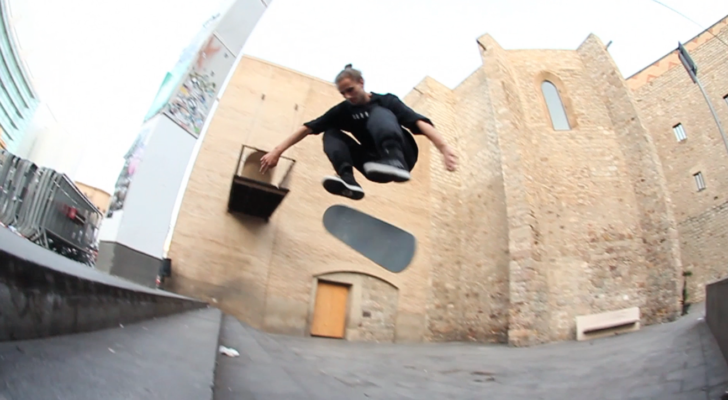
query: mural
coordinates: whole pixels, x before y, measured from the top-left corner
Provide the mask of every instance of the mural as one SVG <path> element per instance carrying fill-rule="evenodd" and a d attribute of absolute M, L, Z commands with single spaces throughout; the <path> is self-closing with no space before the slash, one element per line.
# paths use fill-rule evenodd
<path fill-rule="evenodd" d="M 123 209 L 130 184 L 138 166 L 143 158 L 147 142 L 157 120 L 151 118 L 161 112 L 194 136 L 199 135 L 221 85 L 231 68 L 235 58 L 215 35 L 214 31 L 220 23 L 221 14 L 217 13 L 205 22 L 202 28 L 183 51 L 173 69 L 167 73 L 144 120 L 144 124 L 131 147 L 124 157 L 125 163 L 118 177 L 106 217 L 111 218 L 115 212 Z"/>
<path fill-rule="evenodd" d="M 151 132 L 153 127 L 151 122 L 143 126 L 140 132 L 130 148 L 124 156 L 125 162 L 123 167 L 116 182 L 113 194 L 111 198 L 107 214 L 107 218 L 111 218 L 114 212 L 123 209 L 125 201 L 132 178 L 141 161 Z"/>
<path fill-rule="evenodd" d="M 220 87 L 231 69 L 235 57 L 214 34 L 208 40 L 199 53 L 191 71 L 165 109 L 165 115 L 181 126 L 195 137 L 199 135 Z"/>
<path fill-rule="evenodd" d="M 219 23 L 221 14 L 218 13 L 214 15 L 203 24 L 201 29 L 195 36 L 190 43 L 181 53 L 177 62 L 171 71 L 167 72 L 147 114 L 146 115 L 144 121 L 148 120 L 162 110 L 167 104 L 184 79 L 193 64 L 196 60 L 196 58 L 210 36 Z"/>
<path fill-rule="evenodd" d="M 196 136 L 200 134 L 211 105 L 217 92 L 215 82 L 211 81 L 210 76 L 200 74 L 195 72 L 191 72 L 186 80 L 183 84 L 175 97 L 171 99 L 167 107 L 165 114 L 177 123 L 181 125 L 189 132 Z"/>

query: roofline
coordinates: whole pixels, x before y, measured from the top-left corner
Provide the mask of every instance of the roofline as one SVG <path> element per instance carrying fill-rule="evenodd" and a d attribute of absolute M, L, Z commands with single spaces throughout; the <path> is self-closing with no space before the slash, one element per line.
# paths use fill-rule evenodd
<path fill-rule="evenodd" d="M 271 66 L 280 69 L 302 76 L 309 79 L 335 87 L 337 85 L 332 81 L 328 81 L 324 79 L 311 75 L 305 73 L 276 63 L 259 57 L 248 54 L 243 54 L 242 59 L 247 59 Z"/>
<path fill-rule="evenodd" d="M 675 49 L 671 50 L 663 56 L 654 61 L 628 77 L 624 80 L 628 80 L 643 72 L 649 68 L 662 60 L 663 60 L 672 54 L 676 51 L 677 47 Z M 728 14 L 715 22 L 707 28 L 697 34 L 686 41 L 681 43 L 688 43 L 698 38 L 722 22 L 728 19 Z M 716 36 L 712 32 L 711 35 Z"/>

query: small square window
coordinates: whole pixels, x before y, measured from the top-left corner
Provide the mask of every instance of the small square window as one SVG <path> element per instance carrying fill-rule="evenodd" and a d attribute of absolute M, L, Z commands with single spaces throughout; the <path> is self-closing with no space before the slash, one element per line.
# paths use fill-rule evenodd
<path fill-rule="evenodd" d="M 673 131 L 678 142 L 683 141 L 687 139 L 687 136 L 684 127 L 680 124 L 678 124 L 673 127 Z"/>
<path fill-rule="evenodd" d="M 698 191 L 706 190 L 706 186 L 704 178 L 702 174 L 702 172 L 698 172 L 694 174 L 693 175 L 696 185 Z"/>

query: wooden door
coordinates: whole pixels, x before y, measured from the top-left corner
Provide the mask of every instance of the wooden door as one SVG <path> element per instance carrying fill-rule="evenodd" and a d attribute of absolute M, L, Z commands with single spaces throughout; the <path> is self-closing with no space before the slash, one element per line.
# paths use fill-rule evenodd
<path fill-rule="evenodd" d="M 349 287 L 348 285 L 337 284 L 329 282 L 319 281 L 317 286 L 314 313 L 311 329 L 311 336 L 320 336 L 336 338 L 343 338 L 345 331 L 345 324 Z"/>

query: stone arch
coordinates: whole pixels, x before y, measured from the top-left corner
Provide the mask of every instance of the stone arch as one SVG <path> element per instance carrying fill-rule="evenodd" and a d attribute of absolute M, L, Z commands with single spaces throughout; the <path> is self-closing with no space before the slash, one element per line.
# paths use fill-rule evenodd
<path fill-rule="evenodd" d="M 549 71 L 543 71 L 536 75 L 535 83 L 537 88 L 542 106 L 542 112 L 544 116 L 551 124 L 552 129 L 561 131 L 572 130 L 576 128 L 577 124 L 571 98 L 562 80 L 555 74 Z"/>
<path fill-rule="evenodd" d="M 394 289 L 399 290 L 398 285 L 383 277 L 378 275 L 360 271 L 342 270 L 332 270 L 324 272 L 314 275 L 315 278 L 325 277 L 330 275 L 341 274 L 354 274 L 366 276 L 382 281 L 387 284 L 393 287 Z"/>
<path fill-rule="evenodd" d="M 399 293 L 399 288 L 389 281 L 375 275 L 354 271 L 333 271 L 315 275 L 313 279 L 308 321 L 309 331 L 315 317 L 316 309 L 317 290 L 320 282 L 338 283 L 349 286 L 349 292 L 346 306 L 345 329 L 344 339 L 354 341 L 387 342 L 394 342 L 397 316 Z"/>
<path fill-rule="evenodd" d="M 242 167 L 239 172 L 240 176 L 257 181 L 270 184 L 272 180 L 273 173 L 262 174 L 260 171 L 260 160 L 266 153 L 260 150 L 256 150 L 246 155 L 242 162 Z"/>

